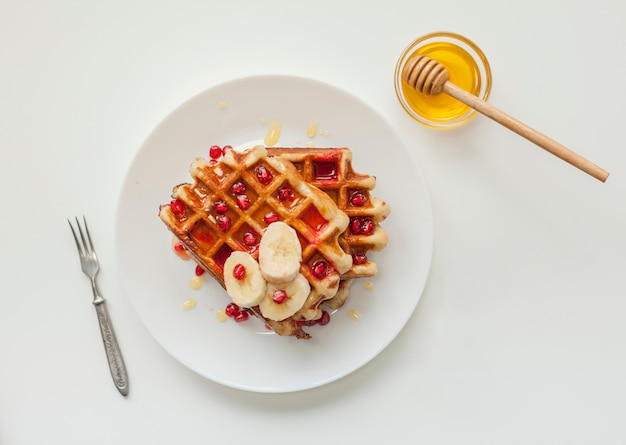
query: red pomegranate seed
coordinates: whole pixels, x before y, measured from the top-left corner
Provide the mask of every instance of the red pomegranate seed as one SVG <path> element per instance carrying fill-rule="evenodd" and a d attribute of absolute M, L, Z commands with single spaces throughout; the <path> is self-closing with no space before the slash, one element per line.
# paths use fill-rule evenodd
<path fill-rule="evenodd" d="M 234 266 L 233 271 L 233 277 L 238 280 L 242 280 L 245 276 L 246 274 L 246 270 L 244 265 L 239 263 Z"/>
<path fill-rule="evenodd" d="M 201 266 L 197 265 L 195 269 L 195 274 L 196 276 L 200 276 L 204 274 L 205 272 L 205 271 Z"/>
<path fill-rule="evenodd" d="M 322 314 L 322 316 L 317 320 L 318 324 L 323 326 L 328 324 L 330 321 L 330 315 L 327 311 L 323 311 Z"/>
<path fill-rule="evenodd" d="M 245 245 L 249 246 L 253 246 L 256 245 L 258 240 L 256 235 L 254 233 L 250 232 L 245 232 L 243 236 L 243 240 Z"/>
<path fill-rule="evenodd" d="M 364 254 L 356 254 L 354 255 L 353 256 L 353 263 L 356 265 L 360 265 L 365 264 L 368 260 L 367 256 Z"/>
<path fill-rule="evenodd" d="M 319 260 L 313 264 L 312 268 L 312 272 L 314 276 L 318 279 L 322 279 L 323 278 L 327 275 L 328 271 L 328 264 L 323 260 Z"/>
<path fill-rule="evenodd" d="M 278 190 L 278 199 L 283 202 L 292 198 L 293 196 L 293 192 L 290 186 L 281 186 Z"/>
<path fill-rule="evenodd" d="M 362 223 L 361 227 L 361 231 L 362 233 L 367 235 L 371 234 L 374 230 L 375 228 L 375 224 L 371 219 L 367 218 Z"/>
<path fill-rule="evenodd" d="M 246 184 L 240 181 L 237 181 L 232 185 L 231 190 L 234 195 L 239 195 L 244 193 L 247 189 Z"/>
<path fill-rule="evenodd" d="M 234 320 L 239 323 L 239 322 L 243 322 L 247 320 L 248 320 L 249 316 L 248 312 L 244 310 L 239 312 L 234 315 Z"/>
<path fill-rule="evenodd" d="M 234 316 L 241 311 L 240 307 L 236 304 L 231 302 L 226 306 L 225 311 L 226 315 L 230 316 L 228 317 L 232 317 Z"/>
<path fill-rule="evenodd" d="M 256 174 L 258 181 L 264 185 L 268 184 L 272 181 L 273 177 L 273 176 L 269 170 L 264 166 L 260 166 L 256 168 Z"/>
<path fill-rule="evenodd" d="M 284 303 L 287 298 L 287 293 L 283 290 L 275 290 L 272 296 L 272 300 L 277 304 L 280 304 Z"/>
<path fill-rule="evenodd" d="M 219 215 L 217 219 L 217 223 L 219 228 L 224 232 L 225 232 L 230 228 L 232 223 L 230 219 L 227 215 Z"/>
<path fill-rule="evenodd" d="M 170 206 L 170 207 L 172 211 L 175 215 L 180 216 L 184 214 L 186 210 L 186 207 L 184 202 L 179 199 L 175 199 L 171 201 Z"/>
<path fill-rule="evenodd" d="M 228 209 L 228 205 L 223 201 L 218 201 L 214 203 L 214 208 L 216 212 L 217 213 L 221 215 L 227 213 Z"/>
<path fill-rule="evenodd" d="M 353 193 L 350 199 L 350 203 L 354 206 L 355 206 L 359 207 L 364 205 L 366 201 L 366 195 L 361 192 L 356 192 L 354 193 Z"/>
<path fill-rule="evenodd" d="M 223 154 L 223 152 L 222 148 L 216 145 L 214 145 L 210 147 L 209 151 L 209 155 L 212 159 L 216 159 L 220 158 Z"/>
<path fill-rule="evenodd" d="M 350 225 L 350 229 L 353 234 L 357 234 L 361 233 L 361 222 L 358 218 L 354 218 L 351 222 Z"/>
<path fill-rule="evenodd" d="M 268 212 L 264 217 L 264 219 L 265 223 L 269 225 L 270 224 L 279 221 L 279 217 L 276 213 L 272 212 Z"/>
<path fill-rule="evenodd" d="M 181 252 L 185 251 L 185 247 L 181 244 L 183 243 L 176 243 L 174 246 L 174 250 L 178 252 Z"/>
<path fill-rule="evenodd" d="M 217 165 L 218 161 L 214 159 L 210 159 L 212 160 L 209 160 L 209 164 L 210 166 L 214 166 Z"/>
<path fill-rule="evenodd" d="M 243 194 L 245 195 L 239 195 L 236 197 L 236 201 L 238 206 L 241 210 L 246 210 L 249 208 L 250 204 L 250 200 L 247 195 Z"/>

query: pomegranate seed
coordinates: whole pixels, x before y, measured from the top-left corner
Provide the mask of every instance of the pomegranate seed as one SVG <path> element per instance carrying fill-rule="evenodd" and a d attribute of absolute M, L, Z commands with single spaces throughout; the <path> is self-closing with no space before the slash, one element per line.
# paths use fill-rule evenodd
<path fill-rule="evenodd" d="M 365 264 L 368 260 L 367 256 L 364 254 L 356 254 L 354 255 L 353 256 L 353 263 L 356 265 L 360 265 Z"/>
<path fill-rule="evenodd" d="M 361 227 L 361 231 L 362 233 L 367 235 L 371 234 L 374 230 L 375 228 L 375 224 L 371 219 L 367 218 L 362 223 Z"/>
<path fill-rule="evenodd" d="M 272 294 L 272 299 L 276 304 L 280 304 L 284 303 L 287 298 L 287 293 L 283 290 L 277 290 Z"/>
<path fill-rule="evenodd" d="M 225 145 L 223 148 L 223 154 L 224 154 L 228 151 L 233 149 L 234 148 L 230 145 Z"/>
<path fill-rule="evenodd" d="M 246 210 L 249 208 L 250 204 L 250 200 L 247 195 L 239 195 L 236 197 L 236 201 L 238 206 L 241 210 Z"/>
<path fill-rule="evenodd" d="M 322 279 L 323 278 L 327 275 L 328 271 L 328 264 L 323 260 L 319 260 L 313 264 L 312 268 L 312 272 L 314 276 L 318 279 Z"/>
<path fill-rule="evenodd" d="M 258 181 L 264 185 L 268 184 L 272 181 L 273 177 L 273 176 L 269 170 L 264 166 L 260 166 L 256 168 L 256 174 Z"/>
<path fill-rule="evenodd" d="M 238 181 L 232 185 L 231 190 L 234 195 L 239 195 L 244 193 L 247 189 L 246 184 L 240 181 Z"/>
<path fill-rule="evenodd" d="M 330 315 L 327 311 L 323 311 L 322 314 L 322 316 L 317 320 L 318 324 L 323 326 L 328 324 L 330 321 Z"/>
<path fill-rule="evenodd" d="M 186 206 L 185 206 L 184 202 L 179 199 L 175 199 L 171 201 L 170 206 L 170 207 L 172 211 L 175 215 L 180 216 L 184 214 L 186 210 Z"/>
<path fill-rule="evenodd" d="M 233 271 L 233 277 L 238 280 L 242 280 L 245 276 L 246 274 L 246 270 L 244 265 L 239 263 L 234 266 Z"/>
<path fill-rule="evenodd" d="M 232 317 L 241 312 L 241 311 L 240 307 L 236 304 L 231 302 L 227 305 L 225 309 L 225 313 L 230 317 Z"/>
<path fill-rule="evenodd" d="M 225 232 L 230 228 L 232 223 L 231 222 L 230 218 L 226 215 L 219 215 L 217 219 L 217 223 L 219 228 L 224 232 Z"/>
<path fill-rule="evenodd" d="M 181 244 L 183 243 L 176 243 L 174 246 L 174 250 L 178 252 L 181 252 L 185 251 L 185 247 Z"/>
<path fill-rule="evenodd" d="M 201 266 L 197 265 L 195 269 L 195 274 L 196 276 L 200 276 L 204 274 L 205 272 L 205 271 Z"/>
<path fill-rule="evenodd" d="M 223 201 L 218 201 L 214 203 L 214 208 L 216 212 L 217 213 L 221 215 L 221 214 L 225 214 L 228 210 L 228 205 Z"/>
<path fill-rule="evenodd" d="M 221 147 L 217 146 L 218 145 L 214 145 L 210 147 L 209 151 L 209 155 L 212 159 L 216 159 L 220 158 L 223 154 L 224 153 Z"/>
<path fill-rule="evenodd" d="M 279 217 L 276 213 L 272 212 L 268 212 L 264 217 L 264 219 L 265 223 L 269 225 L 270 224 L 279 221 Z"/>
<path fill-rule="evenodd" d="M 281 201 L 285 201 L 290 199 L 293 198 L 293 192 L 290 186 L 283 186 L 278 189 L 278 199 Z"/>
<path fill-rule="evenodd" d="M 359 234 L 361 231 L 361 221 L 357 218 L 355 218 L 351 221 L 350 226 L 351 232 L 354 234 Z"/>
<path fill-rule="evenodd" d="M 358 207 L 363 206 L 366 201 L 366 195 L 361 192 L 357 192 L 353 193 L 350 199 L 350 203 L 354 206 Z"/>
<path fill-rule="evenodd" d="M 258 240 L 256 235 L 254 233 L 250 232 L 246 232 L 243 236 L 244 244 L 248 246 L 252 246 L 256 245 Z"/>
<path fill-rule="evenodd" d="M 213 166 L 217 165 L 218 161 L 214 159 L 212 159 L 209 161 L 209 165 L 212 166 Z"/>
<path fill-rule="evenodd" d="M 239 322 L 243 322 L 247 320 L 248 320 L 249 316 L 248 312 L 244 311 L 240 311 L 234 315 L 234 320 L 239 323 Z"/>

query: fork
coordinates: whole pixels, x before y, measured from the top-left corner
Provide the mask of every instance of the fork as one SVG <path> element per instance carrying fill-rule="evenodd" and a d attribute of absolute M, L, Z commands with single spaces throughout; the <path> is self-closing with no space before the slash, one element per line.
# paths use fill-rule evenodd
<path fill-rule="evenodd" d="M 100 293 L 96 280 L 100 268 L 96 253 L 90 236 L 85 217 L 83 215 L 83 229 L 77 217 L 76 222 L 77 230 L 73 227 L 72 222 L 68 219 L 69 224 L 78 250 L 82 270 L 85 275 L 90 279 L 94 298 L 93 303 L 96 309 L 101 333 L 106 353 L 109 366 L 114 383 L 120 393 L 124 396 L 128 395 L 128 380 L 127 373 L 123 359 L 113 328 L 108 311 L 105 304 L 105 300 Z"/>

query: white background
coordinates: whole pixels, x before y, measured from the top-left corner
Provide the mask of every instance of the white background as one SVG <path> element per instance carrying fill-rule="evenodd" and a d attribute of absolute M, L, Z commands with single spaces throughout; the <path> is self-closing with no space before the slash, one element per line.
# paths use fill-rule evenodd
<path fill-rule="evenodd" d="M 286 1 L 60 1 L 0 0 L 0 189 L 2 193 L 0 271 L 0 445 L 44 444 L 299 443 L 549 444 L 626 444 L 626 282 L 626 196 L 624 136 L 626 5 L 618 0 L 581 1 L 529 0 L 514 5 L 492 0 L 434 2 Z M 430 278 L 418 308 L 396 340 L 369 364 L 343 379 L 317 389 L 288 394 L 257 394 L 227 388 L 200 377 L 170 357 L 153 339 L 136 315 L 115 268 L 114 228 L 119 190 L 132 158 L 151 130 L 172 110 L 200 91 L 230 79 L 257 74 L 293 74 L 327 82 L 361 98 L 387 118 L 416 156 L 430 187 L 435 223 L 435 247 Z M 393 91 L 393 70 L 400 53 L 414 38 L 438 29 L 457 32 L 476 42 L 489 57 L 494 79 L 490 102 L 583 154 L 612 173 L 606 184 L 591 178 L 481 116 L 462 129 L 442 133 L 419 126 L 402 111 Z M 66 217 L 87 214 L 103 267 L 100 281 L 130 373 L 131 394 L 121 398 L 110 381 L 86 278 L 81 276 Z"/>

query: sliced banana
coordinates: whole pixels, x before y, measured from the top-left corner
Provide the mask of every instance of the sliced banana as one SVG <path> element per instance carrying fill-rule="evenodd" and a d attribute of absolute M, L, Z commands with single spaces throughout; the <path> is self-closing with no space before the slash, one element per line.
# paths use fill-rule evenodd
<path fill-rule="evenodd" d="M 227 293 L 235 303 L 241 307 L 252 307 L 258 305 L 264 297 L 266 293 L 266 284 L 257 262 L 249 253 L 240 251 L 233 251 L 224 264 L 224 280 Z"/>
<path fill-rule="evenodd" d="M 258 305 L 263 316 L 271 320 L 277 321 L 281 321 L 295 314 L 304 304 L 310 292 L 310 286 L 308 281 L 304 275 L 298 273 L 293 281 L 285 283 L 268 283 L 264 297 Z M 278 291 L 284 291 L 287 297 L 280 303 L 274 302 L 274 293 Z"/>
<path fill-rule="evenodd" d="M 269 283 L 282 283 L 294 280 L 299 271 L 302 258 L 302 248 L 296 232 L 293 228 L 281 221 L 277 221 L 268 226 L 261 239 L 259 247 L 259 263 L 262 274 Z"/>

